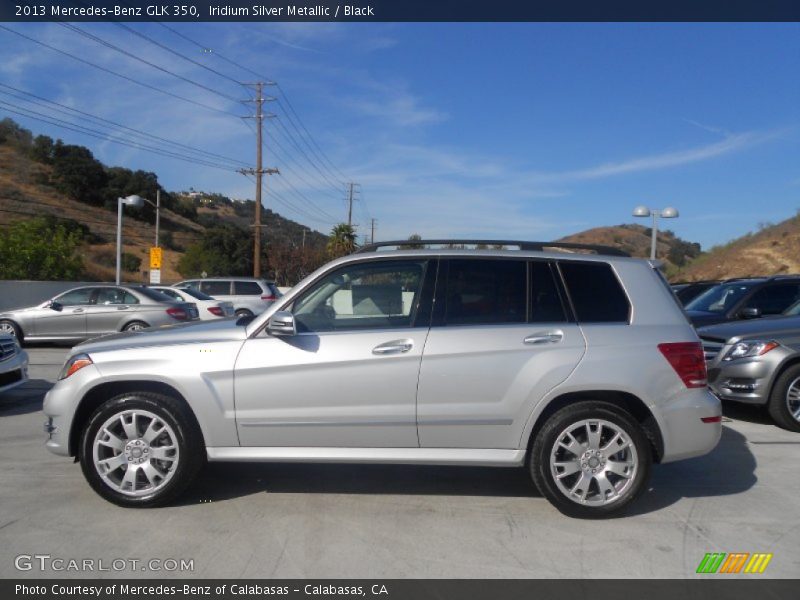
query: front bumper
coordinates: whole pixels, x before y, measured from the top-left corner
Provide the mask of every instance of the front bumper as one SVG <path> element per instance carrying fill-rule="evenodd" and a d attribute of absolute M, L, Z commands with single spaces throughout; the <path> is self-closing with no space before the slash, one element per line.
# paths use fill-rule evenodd
<path fill-rule="evenodd" d="M 0 362 L 0 393 L 5 392 L 25 383 L 28 379 L 28 373 L 29 359 L 27 353 L 23 350 L 19 350 L 14 356 Z"/>
<path fill-rule="evenodd" d="M 52 453 L 63 456 L 71 456 L 69 444 L 70 434 L 72 424 L 78 404 L 99 375 L 95 365 L 89 365 L 68 378 L 57 382 L 44 397 L 43 411 L 47 419 L 44 426 L 46 436 L 46 448 Z"/>
<path fill-rule="evenodd" d="M 791 353 L 787 348 L 779 347 L 761 356 L 727 361 L 720 360 L 709 366 L 708 373 L 709 386 L 715 394 L 724 400 L 729 400 L 751 404 L 763 405 L 768 402 L 774 376 L 778 371 L 780 366 Z"/>

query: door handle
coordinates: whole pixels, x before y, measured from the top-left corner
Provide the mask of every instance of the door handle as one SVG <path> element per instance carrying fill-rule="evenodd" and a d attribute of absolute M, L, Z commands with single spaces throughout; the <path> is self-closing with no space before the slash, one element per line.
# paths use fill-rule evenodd
<path fill-rule="evenodd" d="M 541 332 L 528 336 L 523 340 L 525 344 L 532 345 L 539 345 L 551 343 L 557 343 L 562 341 L 564 335 L 562 331 L 556 330 L 557 331 Z"/>
<path fill-rule="evenodd" d="M 123 306 L 119 306 L 118 305 L 117 310 L 125 310 L 129 309 L 129 306 L 125 305 Z"/>
<path fill-rule="evenodd" d="M 73 314 L 79 313 L 83 313 L 84 311 L 84 309 L 82 308 L 77 308 L 72 311 Z"/>
<path fill-rule="evenodd" d="M 372 349 L 372 353 L 376 355 L 382 355 L 399 354 L 407 352 L 413 348 L 413 340 L 409 339 L 401 339 L 387 342 L 379 345 Z"/>

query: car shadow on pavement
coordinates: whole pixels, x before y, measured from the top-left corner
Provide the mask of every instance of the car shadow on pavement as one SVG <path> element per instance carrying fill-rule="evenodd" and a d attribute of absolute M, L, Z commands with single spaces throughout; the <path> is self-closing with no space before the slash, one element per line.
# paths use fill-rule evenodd
<path fill-rule="evenodd" d="M 660 465 L 654 465 L 649 487 L 636 502 L 620 516 L 628 516 L 653 512 L 671 505 L 684 498 L 704 498 L 739 494 L 753 487 L 757 481 L 756 470 L 757 462 L 749 447 L 745 436 L 729 427 L 724 426 L 720 443 L 712 452 L 702 457 Z"/>
<path fill-rule="evenodd" d="M 53 387 L 53 383 L 49 381 L 40 379 L 32 379 L 17 387 L 12 389 L 0 395 L 0 418 L 7 416 L 26 414 L 41 411 L 45 394 Z"/>
<path fill-rule="evenodd" d="M 539 493 L 524 468 L 499 468 L 443 466 L 325 464 L 251 463 L 212 463 L 207 465 L 196 482 L 179 501 L 182 505 L 203 502 L 215 502 L 259 493 L 282 494 L 387 494 L 412 495 L 537 497 Z"/>
<path fill-rule="evenodd" d="M 723 416 L 736 420 L 759 424 L 771 425 L 775 426 L 764 405 L 754 405 L 737 402 L 722 401 Z"/>
<path fill-rule="evenodd" d="M 185 505 L 222 501 L 259 493 L 280 494 L 382 494 L 505 497 L 541 497 L 526 469 L 516 468 L 385 465 L 211 463 L 177 503 Z M 741 493 L 756 484 L 756 459 L 749 450 L 745 436 L 725 426 L 720 444 L 712 453 L 703 457 L 654 467 L 648 489 L 621 517 L 650 513 L 672 505 L 683 498 L 710 497 Z"/>

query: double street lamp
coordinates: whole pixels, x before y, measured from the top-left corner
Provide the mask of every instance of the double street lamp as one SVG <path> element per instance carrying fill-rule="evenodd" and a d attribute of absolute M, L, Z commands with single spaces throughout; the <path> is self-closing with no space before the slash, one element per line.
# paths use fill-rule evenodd
<path fill-rule="evenodd" d="M 116 262 L 116 284 L 119 285 L 121 277 L 121 261 L 122 233 L 123 205 L 134 206 L 132 207 L 141 208 L 145 202 L 156 209 L 155 238 L 155 247 L 159 247 L 159 230 L 160 208 L 160 190 L 158 190 L 156 203 L 136 195 L 131 195 L 124 198 L 118 198 L 118 212 L 117 235 Z"/>
<path fill-rule="evenodd" d="M 667 207 L 662 210 L 655 209 L 651 209 L 645 206 L 641 205 L 634 208 L 632 216 L 645 218 L 652 217 L 651 240 L 651 250 L 650 259 L 655 260 L 656 256 L 658 221 L 658 217 L 667 218 L 677 218 L 679 214 L 678 210 L 672 207 Z"/>

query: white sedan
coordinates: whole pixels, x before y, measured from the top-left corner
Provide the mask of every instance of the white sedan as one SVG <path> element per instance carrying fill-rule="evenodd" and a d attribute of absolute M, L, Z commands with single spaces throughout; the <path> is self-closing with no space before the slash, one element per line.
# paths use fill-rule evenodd
<path fill-rule="evenodd" d="M 207 320 L 234 316 L 234 309 L 232 302 L 216 300 L 212 297 L 197 290 L 186 288 L 178 288 L 163 286 L 148 286 L 151 288 L 179 301 L 191 302 L 197 305 L 200 320 Z"/>

